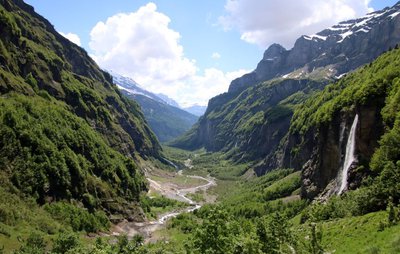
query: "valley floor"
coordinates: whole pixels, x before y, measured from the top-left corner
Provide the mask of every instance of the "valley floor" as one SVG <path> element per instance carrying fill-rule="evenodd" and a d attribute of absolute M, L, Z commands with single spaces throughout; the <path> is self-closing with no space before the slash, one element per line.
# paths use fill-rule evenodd
<path fill-rule="evenodd" d="M 277 214 L 288 220 L 281 225 L 277 225 L 280 230 L 285 228 L 296 247 L 296 252 L 292 252 L 292 246 L 281 246 L 281 253 L 399 253 L 400 247 L 400 224 L 388 225 L 388 212 L 384 211 L 372 213 L 360 216 L 346 216 L 341 218 L 302 222 L 302 217 L 313 206 L 300 198 L 300 172 L 294 172 L 288 169 L 274 171 L 261 177 L 255 177 L 251 169 L 251 165 L 244 164 L 234 165 L 222 155 L 217 153 L 212 154 L 201 151 L 191 152 L 165 147 L 166 153 L 174 163 L 186 166 L 184 170 L 177 173 L 171 173 L 163 171 L 155 171 L 149 177 L 152 184 L 150 195 L 161 193 L 170 198 L 180 198 L 176 191 L 182 188 L 188 188 L 188 182 L 196 180 L 208 180 L 209 187 L 187 195 L 193 200 L 196 192 L 196 201 L 205 206 L 193 214 L 182 215 L 172 218 L 152 233 L 148 246 L 149 250 L 158 251 L 162 250 L 166 253 L 185 253 L 185 248 L 197 248 L 197 253 L 201 253 L 201 248 L 189 244 L 198 244 L 200 231 L 207 229 L 207 214 L 215 210 L 228 212 L 228 217 L 225 223 L 229 224 L 232 218 L 242 228 L 249 227 L 249 223 L 257 226 L 260 220 L 268 221 Z M 313 252 L 312 241 L 317 241 L 320 251 Z M 250 226 L 245 236 L 256 238 L 253 234 Z M 311 225 L 316 225 L 316 235 L 314 240 Z M 217 225 L 219 220 L 214 218 L 211 223 Z M 241 253 L 261 253 L 247 250 Z M 202 177 L 189 177 L 195 174 Z M 192 187 L 196 184 L 201 185 L 201 182 L 193 183 Z M 245 245 L 246 239 L 241 239 Z M 266 251 L 262 253 L 276 253 Z M 196 187 L 190 189 L 196 190 Z"/>
<path fill-rule="evenodd" d="M 216 185 L 215 179 L 209 176 L 205 177 L 194 175 L 184 175 L 182 170 L 175 172 L 170 172 L 157 169 L 151 169 L 146 174 L 147 179 L 150 183 L 150 190 L 148 194 L 149 198 L 154 198 L 160 195 L 164 197 L 186 203 L 186 207 L 184 206 L 178 208 L 174 208 L 170 211 L 162 211 L 158 213 L 155 219 L 142 222 L 129 222 L 125 220 L 118 224 L 113 226 L 111 230 L 111 235 L 122 235 L 124 234 L 131 238 L 135 235 L 139 234 L 143 236 L 146 243 L 151 242 L 156 242 L 160 239 L 159 234 L 154 234 L 155 232 L 165 228 L 167 221 L 183 213 L 192 212 L 200 208 L 206 203 L 211 203 L 215 201 L 215 196 L 207 194 L 207 190 L 211 187 Z M 201 199 L 198 199 L 198 195 L 203 195 Z"/>
<path fill-rule="evenodd" d="M 386 253 L 400 253 L 400 224 L 388 222 L 389 211 L 383 211 L 357 216 L 346 215 L 332 216 L 346 204 L 339 199 L 332 205 L 316 206 L 300 199 L 300 173 L 289 169 L 283 169 L 272 171 L 261 177 L 253 175 L 250 164 L 234 164 L 221 154 L 202 151 L 191 152 L 164 147 L 165 154 L 180 171 L 173 167 L 156 166 L 158 162 L 148 162 L 144 165 L 146 176 L 150 184 L 150 191 L 141 198 L 141 205 L 147 218 L 144 222 L 123 221 L 103 233 L 89 236 L 83 231 L 79 232 L 82 253 L 98 253 L 93 250 L 105 250 L 100 253 L 189 253 L 205 253 L 217 246 L 221 251 L 215 253 Z M 62 232 L 62 225 L 52 220 L 42 207 L 35 205 L 33 209 L 28 207 L 29 203 L 5 192 L 0 198 L 3 203 L 11 204 L 6 208 L 0 204 L 0 209 L 30 219 L 0 224 L 0 247 L 4 246 L 4 253 L 28 253 L 26 252 L 12 252 L 22 247 L 32 232 L 49 232 L 43 235 L 46 243 L 57 243 L 58 231 Z M 145 245 L 134 245 L 140 234 Z M 121 252 L 122 248 L 136 251 Z"/>

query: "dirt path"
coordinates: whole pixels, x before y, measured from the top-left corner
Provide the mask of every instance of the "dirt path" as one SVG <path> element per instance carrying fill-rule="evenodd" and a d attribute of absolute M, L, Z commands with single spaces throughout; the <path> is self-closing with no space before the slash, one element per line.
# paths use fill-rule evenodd
<path fill-rule="evenodd" d="M 188 207 L 182 210 L 170 212 L 160 215 L 157 220 L 144 222 L 132 222 L 124 221 L 113 227 L 112 231 L 112 235 L 116 235 L 125 234 L 129 237 L 139 234 L 143 235 L 146 242 L 152 241 L 153 232 L 154 232 L 162 228 L 169 219 L 177 216 L 182 213 L 188 212 L 192 212 L 202 206 L 202 203 L 197 203 L 188 197 L 186 195 L 200 191 L 205 191 L 212 186 L 217 184 L 211 176 L 204 177 L 192 175 L 188 175 L 183 177 L 201 180 L 208 183 L 188 188 L 179 187 L 179 185 L 168 182 L 161 182 L 148 178 L 150 185 L 150 190 L 158 192 L 168 198 L 188 203 Z M 182 178 L 182 170 L 177 173 Z"/>

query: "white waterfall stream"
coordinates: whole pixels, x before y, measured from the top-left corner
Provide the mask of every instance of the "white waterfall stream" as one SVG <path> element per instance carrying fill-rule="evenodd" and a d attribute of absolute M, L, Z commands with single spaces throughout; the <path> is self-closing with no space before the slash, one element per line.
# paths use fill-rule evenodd
<path fill-rule="evenodd" d="M 353 123 L 351 127 L 346 146 L 346 151 L 345 158 L 341 175 L 340 187 L 337 193 L 339 195 L 347 188 L 348 174 L 349 170 L 351 166 L 355 160 L 355 147 L 356 129 L 358 122 L 358 114 L 357 114 L 354 119 Z"/>

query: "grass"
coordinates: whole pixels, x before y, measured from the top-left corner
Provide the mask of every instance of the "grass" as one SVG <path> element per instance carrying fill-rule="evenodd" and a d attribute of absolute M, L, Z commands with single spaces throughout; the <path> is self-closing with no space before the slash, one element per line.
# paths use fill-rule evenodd
<path fill-rule="evenodd" d="M 46 240 L 50 240 L 54 235 L 60 232 L 63 228 L 60 222 L 55 220 L 42 208 L 38 206 L 34 200 L 26 199 L 21 198 L 18 194 L 13 194 L 9 191 L 4 190 L 4 188 L 0 186 L 0 248 L 4 247 L 5 254 L 20 247 L 22 239 L 26 239 L 33 231 L 44 236 Z"/>
<path fill-rule="evenodd" d="M 163 153 L 167 158 L 171 158 L 172 160 L 181 162 L 183 163 L 186 159 L 190 158 L 194 158 L 196 153 L 197 154 L 204 153 L 205 151 L 206 150 L 189 151 L 181 149 L 168 146 L 164 145 L 163 147 L 162 145 Z"/>
<path fill-rule="evenodd" d="M 168 212 L 179 210 L 183 208 L 188 206 L 188 204 L 184 202 L 182 202 L 175 200 L 169 199 L 157 193 L 152 193 L 151 197 L 145 196 L 141 197 L 141 205 L 148 219 L 157 219 L 158 216 L 164 214 Z"/>
<path fill-rule="evenodd" d="M 188 239 L 188 235 L 177 229 L 173 228 L 167 229 L 162 229 L 158 231 L 154 232 L 154 238 L 159 240 L 156 242 L 150 243 L 146 246 L 150 253 L 161 253 L 172 254 L 185 253 L 184 248 L 184 242 Z"/>
<path fill-rule="evenodd" d="M 300 177 L 301 172 L 297 171 L 275 182 L 266 188 L 265 188 L 263 192 L 263 196 L 264 200 L 268 201 L 269 200 L 275 200 L 273 199 L 288 197 L 300 187 Z"/>
<path fill-rule="evenodd" d="M 201 151 L 197 153 L 187 152 L 177 149 L 172 149 L 168 152 L 177 154 L 182 162 L 188 158 L 192 159 L 194 168 L 183 170 L 187 174 L 210 174 L 216 178 L 217 185 L 210 188 L 207 193 L 218 196 L 218 204 L 229 208 L 230 213 L 234 214 L 236 218 L 252 216 L 270 216 L 271 212 L 275 211 L 289 215 L 290 221 L 293 225 L 292 229 L 299 235 L 301 242 L 307 242 L 305 238 L 310 230 L 309 224 L 300 224 L 301 218 L 301 211 L 307 204 L 299 199 L 301 172 L 297 172 L 287 169 L 272 171 L 261 177 L 246 178 L 242 173 L 250 165 L 234 165 L 221 154 L 212 154 Z M 320 222 L 323 234 L 322 243 L 324 250 L 333 253 L 399 253 L 400 247 L 400 226 L 397 225 L 380 230 L 381 224 L 387 221 L 387 212 L 376 212 L 357 217 L 350 217 Z M 182 249 L 183 242 L 190 237 L 191 233 L 185 233 L 177 228 L 168 227 L 156 233 L 162 241 L 168 241 L 167 245 L 163 243 L 156 244 L 157 248 L 171 244 L 178 246 L 178 249 Z M 194 193 L 191 198 L 202 198 L 202 194 Z M 184 218 L 177 223 L 186 223 Z"/>
<path fill-rule="evenodd" d="M 205 195 L 204 191 L 199 191 L 195 193 L 190 193 L 186 195 L 189 198 L 197 203 L 205 202 L 206 200 L 207 199 L 203 196 Z"/>
<path fill-rule="evenodd" d="M 365 216 L 352 217 L 322 222 L 322 229 L 323 233 L 322 244 L 326 251 L 338 253 L 349 253 L 353 254 L 358 253 L 385 253 L 389 254 L 399 253 L 400 247 L 400 225 L 397 225 L 380 230 L 380 224 L 386 222 L 387 216 L 387 212 L 377 212 L 364 215 Z M 297 227 L 298 232 L 305 238 L 304 232 L 309 231 L 309 227 L 306 225 L 302 225 Z"/>
<path fill-rule="evenodd" d="M 180 188 L 188 188 L 202 185 L 207 184 L 207 181 L 200 179 L 196 178 L 192 178 L 184 175 L 177 175 L 173 177 L 168 177 L 152 175 L 150 178 L 160 183 L 168 183 L 176 185 Z"/>

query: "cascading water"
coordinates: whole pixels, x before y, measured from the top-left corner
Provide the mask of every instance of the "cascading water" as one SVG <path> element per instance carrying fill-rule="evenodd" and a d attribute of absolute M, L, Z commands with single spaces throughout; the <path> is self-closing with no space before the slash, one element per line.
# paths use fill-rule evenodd
<path fill-rule="evenodd" d="M 354 155 L 355 149 L 355 145 L 356 129 L 358 122 L 358 114 L 357 114 L 354 119 L 353 123 L 351 127 L 346 147 L 345 161 L 344 162 L 341 176 L 341 180 L 339 189 L 337 193 L 339 195 L 344 191 L 347 186 L 348 174 L 348 172 L 351 166 L 355 160 L 355 153 Z"/>

